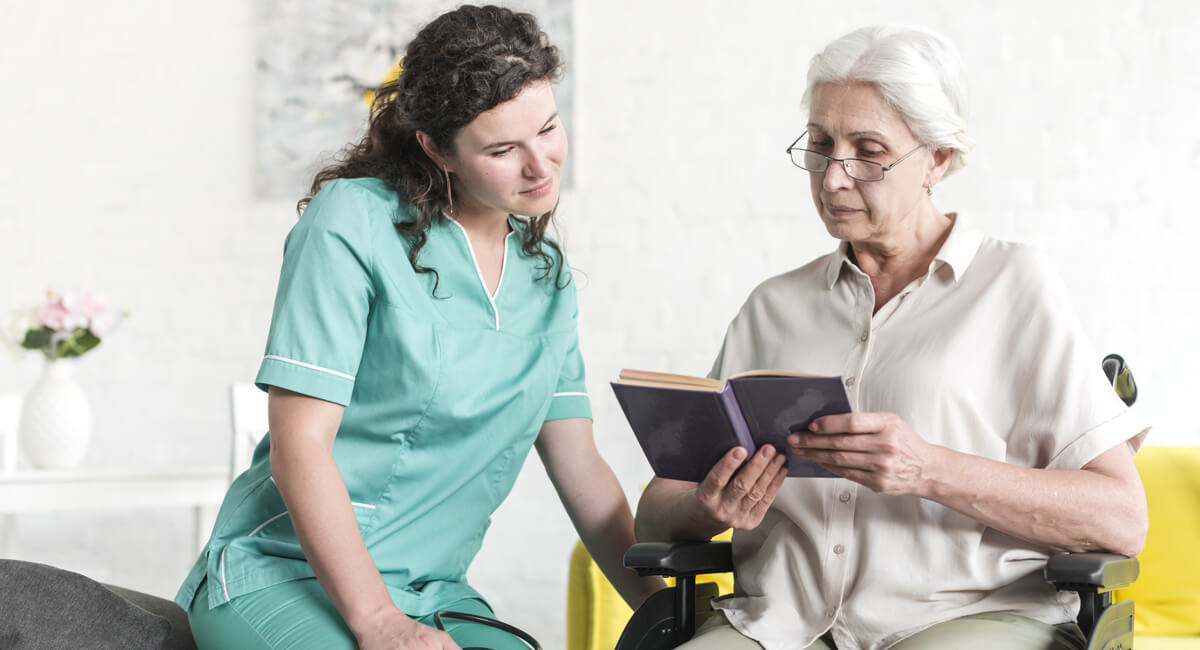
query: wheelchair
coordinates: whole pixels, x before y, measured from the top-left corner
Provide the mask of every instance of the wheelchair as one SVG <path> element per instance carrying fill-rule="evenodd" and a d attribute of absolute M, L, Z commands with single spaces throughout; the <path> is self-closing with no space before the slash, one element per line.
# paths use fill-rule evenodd
<path fill-rule="evenodd" d="M 615 650 L 665 650 L 676 647 L 691 639 L 695 631 L 697 615 L 712 611 L 710 601 L 718 595 L 715 583 L 696 583 L 696 575 L 733 571 L 731 542 L 705 542 L 655 542 L 634 544 L 624 555 L 624 565 L 643 576 L 656 575 L 675 578 L 675 585 L 656 592 L 635 611 L 624 629 Z M 1133 600 L 1112 602 L 1112 591 L 1130 586 L 1138 577 L 1139 567 L 1137 558 L 1107 553 L 1060 553 L 1050 558 L 1044 571 L 1045 579 L 1059 590 L 1078 592 L 1081 602 L 1077 622 L 1088 641 L 1088 650 L 1129 650 L 1133 648 Z M 1137 398 L 1137 389 L 1131 372 L 1119 355 L 1111 354 L 1103 359 L 1101 366 L 1117 393 L 1127 405 L 1132 405 Z"/>

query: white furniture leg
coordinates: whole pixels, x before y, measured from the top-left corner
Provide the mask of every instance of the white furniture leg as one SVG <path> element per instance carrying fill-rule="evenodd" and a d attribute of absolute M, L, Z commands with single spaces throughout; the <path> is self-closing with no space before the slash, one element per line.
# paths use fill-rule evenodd
<path fill-rule="evenodd" d="M 216 516 L 219 510 L 216 506 L 210 505 L 197 505 L 193 511 L 194 524 L 193 545 L 193 556 L 198 558 L 199 552 L 203 549 L 209 538 L 216 520 Z"/>
<path fill-rule="evenodd" d="M 15 546 L 16 530 L 16 519 L 14 514 L 5 514 L 0 517 L 0 557 L 8 559 L 16 559 L 16 550 Z"/>

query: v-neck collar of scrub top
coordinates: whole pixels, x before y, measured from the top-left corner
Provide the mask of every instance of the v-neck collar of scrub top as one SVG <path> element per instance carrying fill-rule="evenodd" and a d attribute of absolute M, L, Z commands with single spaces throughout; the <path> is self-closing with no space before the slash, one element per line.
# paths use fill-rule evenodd
<path fill-rule="evenodd" d="M 499 313 L 496 307 L 496 299 L 502 289 L 505 273 L 508 267 L 509 247 L 511 238 L 516 232 L 516 228 L 513 223 L 514 219 L 511 215 L 507 218 L 509 232 L 505 237 L 503 245 L 504 251 L 500 276 L 494 293 L 488 293 L 485 279 L 477 256 L 474 251 L 466 228 L 454 217 L 443 213 L 442 217 L 458 228 L 462 235 L 462 240 L 473 263 L 480 283 L 481 288 L 488 299 L 496 316 L 496 329 L 500 330 Z"/>
<path fill-rule="evenodd" d="M 443 314 L 449 323 L 457 327 L 494 329 L 498 331 L 504 328 L 503 314 L 511 309 L 513 305 L 504 289 L 507 282 L 516 281 L 508 277 L 516 271 L 514 261 L 521 253 L 521 230 L 525 225 L 513 216 L 508 217 L 510 231 L 505 238 L 501 275 L 494 295 L 489 293 L 468 235 L 461 223 L 442 213 L 431 223 L 426 241 L 418 256 L 418 263 L 437 272 L 437 291 L 433 293 L 433 274 L 427 274 L 434 308 Z M 443 300 L 450 296 L 456 300 Z"/>

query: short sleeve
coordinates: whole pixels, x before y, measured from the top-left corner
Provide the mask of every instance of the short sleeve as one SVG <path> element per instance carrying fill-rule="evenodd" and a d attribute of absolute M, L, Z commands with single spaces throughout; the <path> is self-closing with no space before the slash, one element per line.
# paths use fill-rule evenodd
<path fill-rule="evenodd" d="M 707 376 L 712 379 L 725 380 L 732 373 L 727 369 L 737 361 L 733 357 L 737 356 L 734 348 L 739 348 L 743 338 L 740 333 L 741 312 L 728 327 L 720 349 Z"/>
<path fill-rule="evenodd" d="M 545 421 L 575 418 L 592 418 L 591 406 L 585 383 L 585 367 L 580 349 L 577 325 L 578 317 L 574 282 L 561 290 L 570 294 L 564 295 L 572 312 L 569 342 L 556 386 Z"/>
<path fill-rule="evenodd" d="M 1101 355 L 1094 350 L 1070 302 L 1066 288 L 1049 261 L 1039 255 L 1028 254 L 1023 261 L 1036 276 L 1028 281 L 1024 293 L 1031 298 L 1023 322 L 1022 337 L 1032 343 L 1027 352 L 1015 358 L 1023 359 L 1024 370 L 1021 374 L 1020 415 L 1016 431 L 1025 434 L 1010 440 L 1010 450 L 1033 461 L 1032 466 L 1050 469 L 1078 469 L 1112 447 L 1125 442 L 1135 451 L 1150 428 L 1137 410 L 1127 408 L 1105 377 L 1100 365 Z"/>
<path fill-rule="evenodd" d="M 760 346 L 768 345 L 767 338 L 755 332 L 752 314 L 761 286 L 752 292 L 728 326 L 720 349 L 707 377 L 723 381 L 737 373 L 762 367 L 760 358 Z"/>
<path fill-rule="evenodd" d="M 264 359 L 256 378 L 256 384 L 265 391 L 268 386 L 275 386 L 343 405 L 349 404 L 364 344 L 370 307 L 374 295 L 371 267 L 370 195 L 340 181 L 332 181 L 315 196 L 285 241 L 282 267 Z"/>

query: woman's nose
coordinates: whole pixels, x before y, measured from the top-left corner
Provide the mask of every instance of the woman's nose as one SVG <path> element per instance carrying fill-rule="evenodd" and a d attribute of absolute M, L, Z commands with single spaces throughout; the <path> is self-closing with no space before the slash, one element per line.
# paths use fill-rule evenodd
<path fill-rule="evenodd" d="M 847 173 L 843 162 L 836 160 L 830 160 L 827 168 L 824 173 L 823 188 L 829 191 L 835 191 L 839 189 L 843 189 L 853 186 L 854 180 Z"/>
<path fill-rule="evenodd" d="M 540 148 L 534 147 L 530 151 L 525 163 L 525 175 L 531 178 L 543 178 L 551 173 L 553 166 L 547 151 Z"/>

